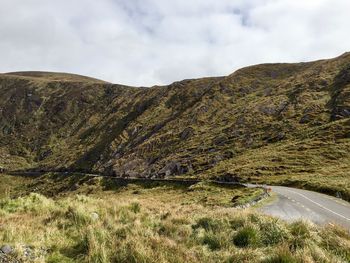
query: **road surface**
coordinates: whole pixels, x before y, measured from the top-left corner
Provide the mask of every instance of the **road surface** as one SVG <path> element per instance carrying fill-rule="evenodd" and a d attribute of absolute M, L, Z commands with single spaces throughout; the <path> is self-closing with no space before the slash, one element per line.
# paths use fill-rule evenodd
<path fill-rule="evenodd" d="M 277 194 L 277 200 L 274 201 L 260 208 L 264 213 L 290 221 L 301 219 L 307 219 L 317 224 L 338 224 L 350 230 L 350 203 L 340 199 L 323 194 L 310 191 L 280 186 L 269 186 L 273 192 Z"/>

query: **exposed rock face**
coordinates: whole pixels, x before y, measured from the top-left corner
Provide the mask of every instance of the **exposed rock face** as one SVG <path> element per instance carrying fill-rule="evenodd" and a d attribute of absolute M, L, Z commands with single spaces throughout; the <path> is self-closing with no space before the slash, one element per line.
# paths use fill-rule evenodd
<path fill-rule="evenodd" d="M 183 171 L 181 167 L 180 163 L 173 161 L 171 161 L 162 168 L 159 172 L 160 175 L 163 175 L 168 176 L 173 175 L 182 174 Z"/>
<path fill-rule="evenodd" d="M 182 140 L 186 140 L 192 136 L 194 132 L 194 129 L 190 127 L 185 128 L 181 133 L 180 136 L 181 141 Z"/>
<path fill-rule="evenodd" d="M 235 160 L 255 149 L 264 149 L 270 146 L 277 147 L 289 143 L 332 142 L 349 138 L 350 98 L 350 54 L 346 53 L 338 58 L 307 63 L 258 65 L 241 69 L 226 77 L 186 80 L 160 87 L 138 88 L 112 84 L 76 75 L 36 72 L 8 74 L 0 74 L 0 167 L 11 170 L 26 169 L 98 172 L 127 177 L 140 176 L 144 177 L 203 174 L 212 169 L 210 173 L 222 173 L 214 169 L 230 160 Z M 341 153 L 349 153 L 349 149 L 344 147 Z M 255 163 L 267 161 L 263 157 Z M 246 172 L 242 166 L 238 172 Z M 247 161 L 242 159 L 240 166 Z M 297 162 L 290 166 L 301 164 Z"/>

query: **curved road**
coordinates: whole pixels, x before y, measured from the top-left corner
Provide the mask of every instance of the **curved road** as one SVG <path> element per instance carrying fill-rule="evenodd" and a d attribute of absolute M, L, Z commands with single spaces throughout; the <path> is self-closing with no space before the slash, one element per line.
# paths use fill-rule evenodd
<path fill-rule="evenodd" d="M 350 203 L 337 198 L 311 191 L 279 186 L 268 186 L 273 192 L 277 194 L 278 199 L 258 209 L 267 214 L 291 221 L 301 219 L 306 219 L 318 224 L 338 224 L 350 230 Z M 118 178 L 123 180 L 140 180 L 163 181 L 165 179 L 126 178 Z M 200 182 L 200 180 L 167 179 L 166 181 L 195 182 Z M 212 181 L 221 184 L 238 184 L 240 183 Z M 243 184 L 248 187 L 261 187 L 263 185 Z M 15 172 L 11 174 L 29 174 L 25 172 Z M 83 174 L 90 176 L 100 176 L 102 175 L 90 174 Z M 114 177 L 112 178 L 119 179 Z"/>
<path fill-rule="evenodd" d="M 280 186 L 269 186 L 273 192 L 277 194 L 278 199 L 268 204 L 259 209 L 265 213 L 270 215 L 279 217 L 286 220 L 306 219 L 318 224 L 338 224 L 350 230 L 350 203 L 340 199 L 316 192 Z"/>

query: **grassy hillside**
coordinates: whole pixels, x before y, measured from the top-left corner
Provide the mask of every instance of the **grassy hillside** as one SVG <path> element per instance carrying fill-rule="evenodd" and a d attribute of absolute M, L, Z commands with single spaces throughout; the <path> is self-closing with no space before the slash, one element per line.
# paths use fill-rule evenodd
<path fill-rule="evenodd" d="M 266 64 L 243 68 L 226 77 L 185 80 L 161 87 L 139 88 L 117 85 L 70 74 L 36 72 L 0 74 L 0 166 L 8 170 L 27 169 L 51 170 L 55 169 L 96 172 L 126 176 L 154 177 L 177 176 L 236 178 L 275 182 L 286 182 L 304 185 L 333 193 L 339 190 L 348 200 L 350 195 L 349 181 L 350 129 L 350 52 L 334 59 L 294 64 Z"/>
<path fill-rule="evenodd" d="M 302 221 L 288 223 L 247 210 L 233 208 L 232 195 L 245 197 L 257 190 L 244 188 L 224 188 L 204 183 L 188 186 L 172 184 L 114 184 L 107 178 L 91 178 L 50 174 L 34 179 L 20 190 L 37 191 L 17 198 L 0 198 L 0 247 L 7 244 L 13 252 L 6 254 L 0 253 L 0 261 L 9 262 L 140 262 L 247 262 L 263 262 L 267 263 L 278 262 L 294 263 L 299 262 L 348 262 L 350 258 L 350 237 L 348 232 L 337 227 L 326 226 L 321 227 Z M 8 177 L 2 175 L 0 179 L 1 186 Z M 79 187 L 72 189 L 66 187 L 77 183 Z M 55 197 L 49 198 L 50 192 Z M 67 189 L 60 189 L 63 185 Z"/>

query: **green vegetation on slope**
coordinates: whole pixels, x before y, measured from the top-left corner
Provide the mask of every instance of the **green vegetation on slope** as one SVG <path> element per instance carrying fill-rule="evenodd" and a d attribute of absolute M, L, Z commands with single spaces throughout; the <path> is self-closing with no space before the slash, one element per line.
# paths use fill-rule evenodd
<path fill-rule="evenodd" d="M 9 175 L 0 174 L 0 199 L 3 198 L 8 198 L 15 197 L 22 194 L 26 194 L 30 188 L 29 186 L 33 184 L 33 178 L 27 177 L 7 176 Z"/>
<path fill-rule="evenodd" d="M 265 64 L 244 68 L 226 77 L 185 80 L 161 87 L 137 88 L 112 84 L 70 74 L 36 72 L 7 74 L 0 74 L 0 166 L 8 170 L 29 169 L 97 172 L 125 177 L 151 177 L 182 176 L 204 178 L 208 177 L 246 180 L 251 179 L 268 182 L 289 183 L 331 193 L 339 192 L 349 201 L 350 111 L 350 52 L 337 58 L 306 63 L 288 64 Z"/>

